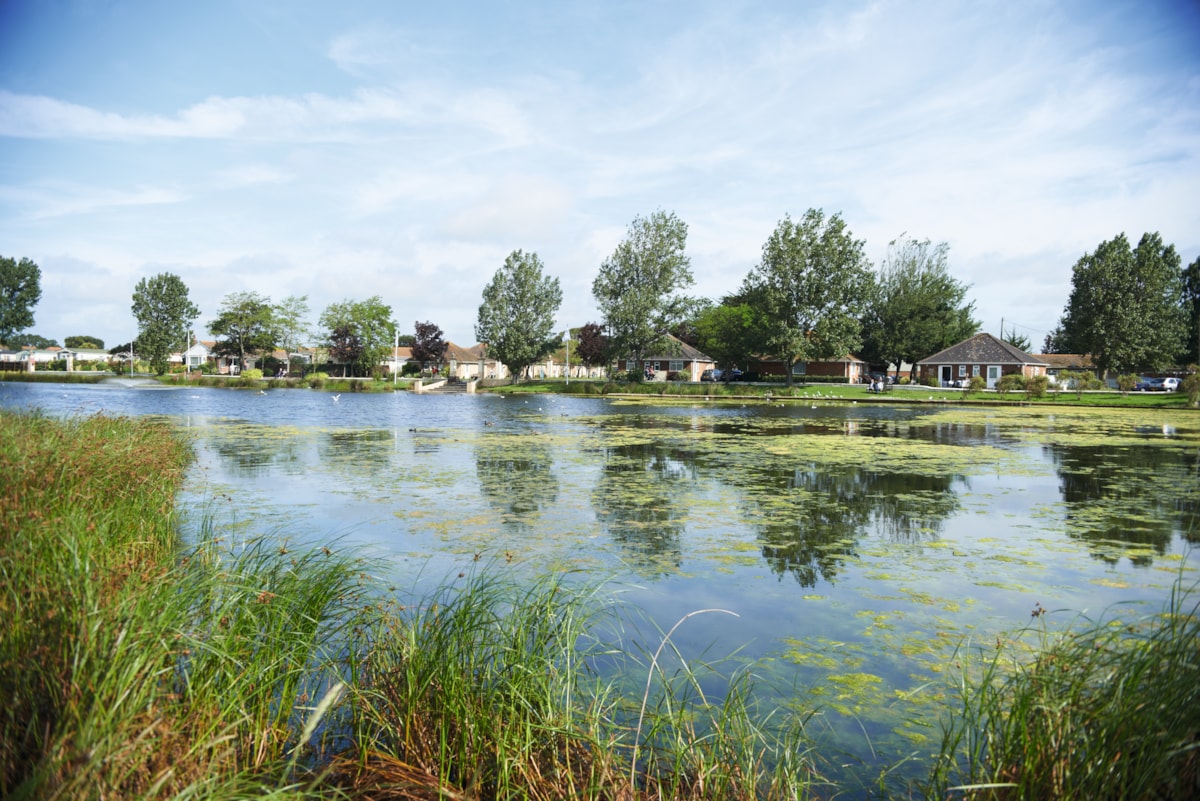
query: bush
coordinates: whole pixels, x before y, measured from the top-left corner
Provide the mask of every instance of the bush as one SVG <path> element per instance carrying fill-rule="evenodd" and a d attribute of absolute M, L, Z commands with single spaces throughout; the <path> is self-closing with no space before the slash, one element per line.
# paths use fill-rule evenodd
<path fill-rule="evenodd" d="M 1122 395 L 1124 395 L 1134 390 L 1139 378 L 1133 374 L 1126 374 L 1118 377 L 1117 382 L 1117 386 Z"/>
<path fill-rule="evenodd" d="M 1192 366 L 1192 372 L 1180 383 L 1180 390 L 1187 393 L 1188 401 L 1190 405 L 1195 406 L 1200 405 L 1200 367 Z"/>
<path fill-rule="evenodd" d="M 921 377 L 921 384 L 928 387 L 935 388 L 940 386 L 938 379 L 935 375 L 930 374 Z"/>
<path fill-rule="evenodd" d="M 249 369 L 241 371 L 241 379 L 248 381 L 254 381 L 262 379 L 263 375 L 263 371 L 260 369 Z"/>
<path fill-rule="evenodd" d="M 981 392 L 986 388 L 986 380 L 983 376 L 977 375 L 973 375 L 969 380 L 964 388 L 963 393 L 964 397 Z"/>
<path fill-rule="evenodd" d="M 997 384 L 997 390 L 1002 396 L 1011 391 L 1022 391 L 1025 386 L 1025 376 L 1014 373 L 1001 376 Z"/>
<path fill-rule="evenodd" d="M 1044 397 L 1048 391 L 1049 383 L 1049 376 L 1041 375 L 1029 377 L 1025 380 L 1025 390 L 1027 398 L 1034 399 L 1039 399 Z"/>
<path fill-rule="evenodd" d="M 309 374 L 307 381 L 310 388 L 317 389 L 323 388 L 329 378 L 328 374 L 324 372 L 316 372 Z"/>

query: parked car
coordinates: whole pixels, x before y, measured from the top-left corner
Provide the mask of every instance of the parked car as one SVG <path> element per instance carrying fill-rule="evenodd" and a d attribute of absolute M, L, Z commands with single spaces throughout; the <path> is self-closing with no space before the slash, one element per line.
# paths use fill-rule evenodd
<path fill-rule="evenodd" d="M 760 380 L 760 374 L 752 371 L 744 372 L 735 369 L 732 376 L 727 380 L 742 382 L 755 382 Z"/>
<path fill-rule="evenodd" d="M 702 372 L 700 379 L 703 382 L 713 382 L 722 381 L 723 371 L 719 369 L 707 369 Z"/>
<path fill-rule="evenodd" d="M 1135 391 L 1156 391 L 1173 392 L 1179 390 L 1179 379 L 1174 377 L 1169 377 L 1165 378 L 1149 378 L 1135 384 Z"/>
<path fill-rule="evenodd" d="M 741 370 L 735 367 L 724 372 L 722 380 L 727 382 L 743 380 L 740 378 L 743 374 Z"/>

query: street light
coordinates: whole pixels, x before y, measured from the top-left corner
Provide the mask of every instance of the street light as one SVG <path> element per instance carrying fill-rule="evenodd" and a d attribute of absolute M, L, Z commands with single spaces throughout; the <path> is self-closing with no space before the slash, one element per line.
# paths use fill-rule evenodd
<path fill-rule="evenodd" d="M 569 388 L 570 370 L 569 358 L 570 342 L 570 332 L 568 327 L 565 332 L 564 336 L 565 348 L 566 385 Z"/>

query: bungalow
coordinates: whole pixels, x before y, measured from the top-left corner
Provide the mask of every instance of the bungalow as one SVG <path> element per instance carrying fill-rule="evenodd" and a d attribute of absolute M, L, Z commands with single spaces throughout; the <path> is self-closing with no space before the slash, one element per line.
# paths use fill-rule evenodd
<path fill-rule="evenodd" d="M 799 361 L 792 365 L 793 380 L 803 381 L 806 377 L 839 378 L 849 383 L 859 383 L 867 373 L 867 363 L 853 354 L 849 354 L 839 359 L 814 360 L 805 362 Z M 763 376 L 786 376 L 786 369 L 783 360 L 763 357 L 749 360 L 747 370 L 758 373 Z"/>
<path fill-rule="evenodd" d="M 641 371 L 659 381 L 672 380 L 680 380 L 698 382 L 704 370 L 716 368 L 714 360 L 697 349 L 668 334 L 671 345 L 670 349 L 678 352 L 643 357 L 640 361 L 630 358 L 624 360 L 624 367 L 628 372 Z"/>
<path fill-rule="evenodd" d="M 111 357 L 107 351 L 102 349 L 80 348 L 65 348 L 61 351 L 60 358 L 66 359 L 68 372 L 74 370 L 76 364 L 85 363 L 102 363 L 107 364 Z"/>
<path fill-rule="evenodd" d="M 447 342 L 447 347 L 443 358 L 448 367 L 448 376 L 462 380 L 486 378 L 504 378 L 507 374 L 505 366 L 496 360 L 486 355 L 487 344 L 479 343 L 469 348 L 459 346 L 451 342 Z"/>
<path fill-rule="evenodd" d="M 1045 375 L 1049 364 L 988 333 L 981 333 L 917 362 L 918 375 L 923 384 L 935 380 L 939 386 L 955 386 L 974 376 L 984 376 L 987 388 L 994 388 L 1002 375 L 1019 374 L 1029 377 Z"/>
<path fill-rule="evenodd" d="M 1052 383 L 1057 383 L 1059 374 L 1066 371 L 1078 372 L 1082 371 L 1095 372 L 1095 366 L 1090 355 L 1086 354 L 1039 354 L 1038 358 L 1047 364 L 1047 373 Z"/>
<path fill-rule="evenodd" d="M 206 364 L 211 364 L 219 375 L 239 375 L 241 368 L 236 357 L 216 354 L 216 341 L 206 341 L 196 340 L 186 351 L 173 353 L 169 357 L 170 362 L 182 364 L 186 370 L 198 370 Z"/>

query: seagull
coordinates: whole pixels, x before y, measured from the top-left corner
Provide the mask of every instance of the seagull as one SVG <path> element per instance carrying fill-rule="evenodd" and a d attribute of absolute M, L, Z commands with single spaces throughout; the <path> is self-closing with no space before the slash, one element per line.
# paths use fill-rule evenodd
<path fill-rule="evenodd" d="M 340 400 L 340 393 L 332 396 L 332 401 L 336 402 Z"/>
<path fill-rule="evenodd" d="M 263 390 L 259 390 L 258 395 L 266 395 L 267 393 Z"/>

